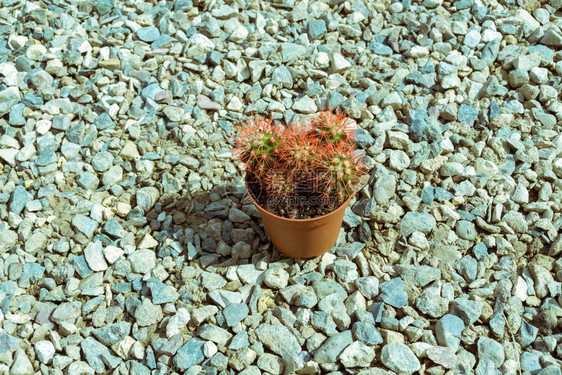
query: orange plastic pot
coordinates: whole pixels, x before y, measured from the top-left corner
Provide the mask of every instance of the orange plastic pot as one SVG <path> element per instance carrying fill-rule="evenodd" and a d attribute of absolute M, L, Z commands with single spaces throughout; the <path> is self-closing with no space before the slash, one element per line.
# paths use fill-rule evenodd
<path fill-rule="evenodd" d="M 337 241 L 346 207 L 349 205 L 350 197 L 340 206 L 335 210 L 330 213 L 316 218 L 308 219 L 292 219 L 281 217 L 271 213 L 259 205 L 254 199 L 248 188 L 247 182 L 246 187 L 250 198 L 260 213 L 267 233 L 276 249 L 287 256 L 295 259 L 302 258 L 309 258 L 319 256 L 329 251 Z"/>

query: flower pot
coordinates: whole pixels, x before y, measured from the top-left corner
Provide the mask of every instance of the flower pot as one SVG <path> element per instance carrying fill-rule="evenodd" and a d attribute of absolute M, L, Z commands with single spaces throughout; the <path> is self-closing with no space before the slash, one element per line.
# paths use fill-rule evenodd
<path fill-rule="evenodd" d="M 351 200 L 351 196 L 341 205 L 333 211 L 325 215 L 309 219 L 293 219 L 281 217 L 271 213 L 259 205 L 252 196 L 248 188 L 248 183 L 246 180 L 246 188 L 250 198 L 260 213 L 267 232 L 275 248 L 287 256 L 293 258 L 306 258 L 315 257 L 323 254 L 330 250 L 336 242 L 339 234 L 342 223 L 345 210 Z"/>

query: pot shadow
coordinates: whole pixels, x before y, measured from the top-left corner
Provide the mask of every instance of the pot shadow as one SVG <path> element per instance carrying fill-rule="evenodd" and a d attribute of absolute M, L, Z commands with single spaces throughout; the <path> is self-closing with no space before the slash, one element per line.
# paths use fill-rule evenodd
<path fill-rule="evenodd" d="M 214 187 L 211 191 L 201 191 L 192 196 L 171 196 L 164 199 L 162 203 L 162 211 L 172 217 L 172 224 L 169 228 L 164 230 L 166 237 L 181 244 L 181 252 L 177 251 L 179 247 L 166 246 L 165 238 L 156 238 L 162 244 L 158 253 L 159 257 L 168 256 L 179 257 L 184 255 L 184 264 L 192 265 L 196 262 L 203 270 L 212 267 L 218 269 L 234 266 L 248 264 L 256 265 L 260 262 L 272 263 L 281 261 L 289 264 L 306 260 L 298 260 L 288 257 L 276 250 L 266 233 L 261 216 L 249 197 L 242 177 L 234 182 Z M 154 209 L 146 214 L 149 222 L 156 219 L 159 214 Z"/>

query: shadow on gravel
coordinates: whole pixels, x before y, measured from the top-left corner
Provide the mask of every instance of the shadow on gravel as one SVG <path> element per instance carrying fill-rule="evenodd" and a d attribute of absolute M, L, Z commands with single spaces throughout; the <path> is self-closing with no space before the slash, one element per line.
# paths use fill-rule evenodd
<path fill-rule="evenodd" d="M 292 261 L 273 247 L 265 231 L 261 216 L 249 198 L 243 183 L 234 183 L 218 186 L 209 192 L 200 192 L 192 196 L 184 196 L 176 195 L 165 198 L 162 202 L 162 209 L 173 218 L 172 232 L 168 233 L 169 238 L 178 239 L 183 238 L 182 254 L 186 254 L 185 263 L 196 262 L 204 269 L 212 266 L 218 268 L 237 265 L 275 262 L 282 260 Z M 157 219 L 158 213 L 154 209 L 147 214 L 148 224 Z"/>

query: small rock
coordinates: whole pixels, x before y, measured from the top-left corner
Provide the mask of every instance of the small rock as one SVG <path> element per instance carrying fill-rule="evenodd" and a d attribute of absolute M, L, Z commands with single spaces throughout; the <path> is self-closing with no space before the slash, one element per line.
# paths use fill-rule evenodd
<path fill-rule="evenodd" d="M 395 194 L 396 186 L 396 178 L 393 174 L 388 174 L 382 176 L 378 178 L 375 184 L 374 191 L 374 195 L 375 199 L 378 204 L 387 205 L 391 200 Z"/>
<path fill-rule="evenodd" d="M 503 363 L 505 359 L 505 353 L 504 348 L 501 344 L 494 340 L 486 337 L 480 337 L 477 344 L 478 350 L 478 358 L 480 361 L 485 360 L 490 360 L 494 364 L 495 368 L 499 368 Z"/>
<path fill-rule="evenodd" d="M 49 364 L 52 360 L 55 353 L 55 347 L 51 341 L 44 340 L 42 341 L 38 341 L 34 346 L 35 351 L 40 362 L 44 364 Z"/>
<path fill-rule="evenodd" d="M 142 302 L 137 308 L 134 315 L 136 322 L 140 327 L 149 326 L 155 324 L 160 321 L 163 317 L 162 309 L 159 305 L 155 305 L 146 297 Z"/>
<path fill-rule="evenodd" d="M 321 364 L 324 363 L 332 363 L 336 362 L 339 358 L 344 349 L 353 342 L 352 332 L 349 330 L 347 330 L 336 334 L 328 338 L 317 350 L 314 355 L 314 361 Z"/>
<path fill-rule="evenodd" d="M 403 217 L 399 224 L 399 230 L 401 235 L 408 236 L 412 233 L 416 231 L 421 232 L 425 234 L 429 233 L 435 227 L 436 223 L 435 218 L 431 214 L 416 212 L 407 212 Z"/>
<path fill-rule="evenodd" d="M 108 266 L 104 258 L 103 253 L 102 245 L 101 241 L 96 241 L 88 244 L 84 250 L 84 255 L 87 263 L 91 270 L 95 272 L 100 271 L 105 271 L 108 267 Z"/>
<path fill-rule="evenodd" d="M 33 375 L 35 372 L 32 364 L 28 357 L 23 349 L 18 349 L 15 353 L 13 362 L 10 371 L 10 375 Z"/>
<path fill-rule="evenodd" d="M 346 347 L 340 355 L 340 360 L 343 365 L 348 368 L 361 367 L 369 367 L 375 356 L 375 350 L 360 341 L 355 341 L 350 345 Z"/>
<path fill-rule="evenodd" d="M 446 314 L 440 319 L 437 322 L 435 329 L 437 341 L 440 345 L 446 346 L 450 348 L 456 352 L 459 347 L 460 343 L 460 338 L 465 327 L 464 322 L 458 317 L 450 314 Z"/>
<path fill-rule="evenodd" d="M 380 285 L 380 293 L 382 298 L 384 302 L 392 306 L 399 308 L 405 306 L 408 300 L 408 296 L 404 288 L 403 282 L 401 278 L 397 277 L 390 280 L 381 284 Z"/>
<path fill-rule="evenodd" d="M 421 365 L 418 359 L 409 347 L 401 343 L 396 342 L 388 344 L 382 347 L 381 356 L 381 360 L 384 365 L 391 370 L 400 373 L 412 373 L 420 370 Z"/>
<path fill-rule="evenodd" d="M 281 289 L 285 288 L 288 284 L 289 274 L 284 269 L 280 268 L 270 268 L 264 272 L 264 282 L 268 287 L 276 289 Z"/>
<path fill-rule="evenodd" d="M 134 272 L 141 274 L 144 274 L 151 271 L 156 265 L 156 255 L 154 251 L 146 249 L 140 249 L 142 250 L 137 250 L 130 254 L 128 258 Z"/>

